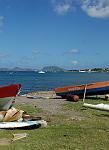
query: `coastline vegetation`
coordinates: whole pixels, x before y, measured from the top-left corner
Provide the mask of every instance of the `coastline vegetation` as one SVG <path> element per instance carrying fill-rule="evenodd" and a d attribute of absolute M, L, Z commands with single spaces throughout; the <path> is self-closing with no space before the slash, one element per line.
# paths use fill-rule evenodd
<path fill-rule="evenodd" d="M 67 71 L 76 72 L 109 72 L 109 68 L 94 68 L 90 69 L 86 69 L 74 70 L 69 70 Z"/>

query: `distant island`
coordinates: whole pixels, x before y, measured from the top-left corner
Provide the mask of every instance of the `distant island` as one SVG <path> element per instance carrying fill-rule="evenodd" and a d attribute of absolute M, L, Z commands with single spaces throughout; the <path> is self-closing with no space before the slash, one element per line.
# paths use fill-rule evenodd
<path fill-rule="evenodd" d="M 35 68 L 37 69 L 25 68 L 16 67 L 12 68 L 0 68 L 0 71 L 33 71 L 37 72 L 41 71 L 48 72 L 63 72 L 66 70 L 57 66 L 46 66 L 41 69 L 39 69 Z"/>
<path fill-rule="evenodd" d="M 48 72 L 109 72 L 109 68 L 96 68 L 86 69 L 82 69 L 78 70 L 74 69 L 69 70 L 61 68 L 62 67 L 54 66 L 46 66 L 41 69 L 39 69 L 35 68 L 37 69 L 27 68 L 16 67 L 12 68 L 0 68 L 0 71 L 33 71 L 37 72 L 41 71 Z"/>
<path fill-rule="evenodd" d="M 0 68 L 0 71 L 34 71 L 34 69 L 29 68 L 25 68 L 15 67 L 13 68 Z"/>
<path fill-rule="evenodd" d="M 62 72 L 66 71 L 66 70 L 57 66 L 46 66 L 41 69 L 41 70 L 45 72 Z"/>

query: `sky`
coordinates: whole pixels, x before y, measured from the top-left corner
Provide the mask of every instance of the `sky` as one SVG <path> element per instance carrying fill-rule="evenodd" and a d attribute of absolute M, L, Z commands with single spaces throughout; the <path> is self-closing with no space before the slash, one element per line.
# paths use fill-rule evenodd
<path fill-rule="evenodd" d="M 79 69 L 101 67 L 109 67 L 109 0 L 0 0 L 0 67 L 6 67 L 11 68 L 15 67 L 30 68 L 41 68 L 45 66 L 58 66 L 67 69 Z"/>

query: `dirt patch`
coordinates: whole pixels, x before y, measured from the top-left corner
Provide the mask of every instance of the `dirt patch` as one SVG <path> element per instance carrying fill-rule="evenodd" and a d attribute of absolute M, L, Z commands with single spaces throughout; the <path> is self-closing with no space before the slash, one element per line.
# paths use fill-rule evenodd
<path fill-rule="evenodd" d="M 0 138 L 0 146 L 5 145 L 3 146 L 11 144 L 11 140 L 7 138 Z"/>
<path fill-rule="evenodd" d="M 75 117 L 79 119 L 80 120 L 82 118 L 80 113 L 74 110 L 75 109 L 67 110 L 63 109 L 63 106 L 69 102 L 65 99 L 60 98 L 62 97 L 55 96 L 57 95 L 53 92 L 55 91 L 38 91 L 40 92 L 35 92 L 27 94 L 28 95 L 18 96 L 16 99 L 16 103 L 26 104 L 30 104 L 37 108 L 39 108 L 43 110 L 43 116 L 45 115 L 51 117 L 49 116 L 57 115 L 61 115 L 73 118 L 75 118 Z M 73 106 L 73 101 L 72 104 Z"/>

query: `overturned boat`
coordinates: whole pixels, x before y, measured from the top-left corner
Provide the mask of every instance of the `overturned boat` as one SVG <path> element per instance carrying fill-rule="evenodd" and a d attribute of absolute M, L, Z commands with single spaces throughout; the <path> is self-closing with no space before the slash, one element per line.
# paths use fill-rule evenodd
<path fill-rule="evenodd" d="M 16 121 L 12 122 L 0 122 L 0 129 L 11 129 L 20 128 L 24 128 L 37 126 L 41 125 L 39 126 L 46 127 L 47 126 L 47 122 L 43 120 L 35 120 L 33 121 L 24 121 L 20 122 Z"/>
<path fill-rule="evenodd" d="M 91 104 L 85 103 L 84 102 L 83 107 L 85 107 L 93 109 L 105 111 L 109 111 L 109 104 L 102 104 L 104 103 L 93 105 L 95 104 Z"/>
<path fill-rule="evenodd" d="M 5 111 L 9 109 L 15 100 L 15 98 L 19 92 L 21 87 L 21 84 L 13 84 L 11 85 L 0 87 L 0 111 Z"/>
<path fill-rule="evenodd" d="M 103 82 L 99 82 L 87 84 L 79 85 L 72 86 L 68 86 L 56 88 L 54 90 L 56 94 L 57 95 L 63 97 L 61 98 L 65 98 L 69 95 L 78 95 L 79 97 L 83 97 L 84 95 L 84 91 L 86 96 L 95 95 L 99 95 L 108 94 L 109 92 L 109 81 L 105 81 Z"/>

